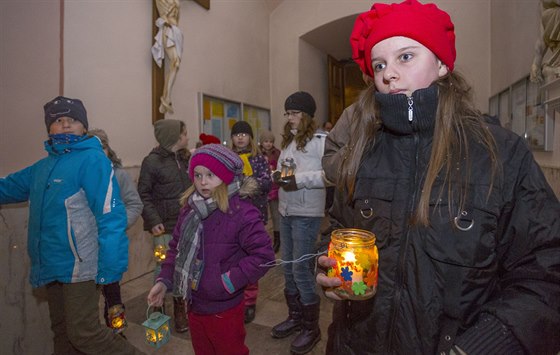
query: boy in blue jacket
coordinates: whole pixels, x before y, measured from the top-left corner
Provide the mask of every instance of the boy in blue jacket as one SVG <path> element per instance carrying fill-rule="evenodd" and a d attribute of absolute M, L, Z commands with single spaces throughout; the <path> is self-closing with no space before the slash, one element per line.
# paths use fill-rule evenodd
<path fill-rule="evenodd" d="M 100 324 L 98 306 L 100 291 L 98 284 L 107 284 L 120 280 L 128 265 L 128 240 L 125 233 L 127 222 L 125 209 L 119 194 L 119 187 L 111 164 L 103 151 L 99 140 L 86 135 L 88 124 L 85 107 L 80 100 L 58 96 L 44 105 L 45 123 L 50 138 L 44 144 L 49 155 L 31 166 L 0 179 L 0 204 L 15 203 L 29 201 L 28 250 L 31 261 L 30 283 L 34 288 L 46 286 L 52 329 L 54 336 L 54 354 L 143 354 L 122 337 L 115 334 Z"/>

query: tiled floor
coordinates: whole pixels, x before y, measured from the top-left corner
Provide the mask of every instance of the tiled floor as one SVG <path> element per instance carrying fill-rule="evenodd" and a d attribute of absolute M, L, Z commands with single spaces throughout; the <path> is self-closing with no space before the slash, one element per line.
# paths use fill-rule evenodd
<path fill-rule="evenodd" d="M 264 354 L 268 355 L 285 354 L 290 354 L 290 343 L 295 338 L 296 334 L 284 339 L 273 339 L 270 335 L 271 328 L 276 324 L 284 320 L 287 316 L 287 307 L 284 300 L 283 291 L 284 280 L 281 268 L 277 266 L 271 269 L 259 283 L 259 293 L 256 317 L 254 321 L 246 326 L 247 334 L 246 343 L 250 350 L 251 354 Z M 122 285 L 122 293 L 126 308 L 126 312 L 129 322 L 129 326 L 125 333 L 130 342 L 148 354 L 194 354 L 190 341 L 189 333 L 179 334 L 173 333 L 170 341 L 160 349 L 155 349 L 144 343 L 142 323 L 146 318 L 147 305 L 146 300 L 146 295 L 152 284 L 154 274 L 150 273 L 140 278 L 128 282 Z M 316 355 L 325 353 L 327 334 L 327 328 L 331 320 L 332 303 L 323 297 L 321 304 L 320 326 L 322 331 L 322 339 L 309 354 Z M 166 309 L 172 310 L 171 296 L 166 302 Z"/>

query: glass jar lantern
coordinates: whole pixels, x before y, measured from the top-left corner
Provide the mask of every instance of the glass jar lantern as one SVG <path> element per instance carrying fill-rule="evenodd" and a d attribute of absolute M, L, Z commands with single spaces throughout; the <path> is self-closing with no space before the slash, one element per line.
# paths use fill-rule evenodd
<path fill-rule="evenodd" d="M 296 163 L 295 163 L 293 158 L 287 158 L 281 162 L 281 178 L 283 179 L 289 176 L 291 176 L 295 174 L 296 167 Z"/>
<path fill-rule="evenodd" d="M 333 289 L 336 294 L 343 299 L 356 300 L 363 300 L 371 298 L 375 295 L 378 281 L 378 252 L 375 242 L 375 235 L 371 232 L 359 229 L 348 228 L 336 230 L 332 232 L 327 256 L 336 260 L 336 265 L 328 270 L 328 277 L 338 277 L 342 282 L 341 286 Z"/>
<path fill-rule="evenodd" d="M 162 313 L 158 312 L 149 313 L 150 308 L 149 306 L 146 314 L 147 318 L 142 324 L 144 328 L 145 332 L 145 339 L 146 343 L 157 349 L 164 345 L 169 341 L 170 337 L 170 317 Z"/>

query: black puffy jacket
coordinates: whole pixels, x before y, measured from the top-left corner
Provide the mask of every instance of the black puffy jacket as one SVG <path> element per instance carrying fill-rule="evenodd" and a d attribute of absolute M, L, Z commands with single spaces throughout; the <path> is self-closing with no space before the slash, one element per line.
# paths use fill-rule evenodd
<path fill-rule="evenodd" d="M 171 234 L 176 224 L 180 209 L 179 199 L 182 194 L 192 183 L 188 175 L 188 165 L 190 157 L 190 153 L 185 150 L 181 150 L 175 153 L 160 147 L 155 147 L 144 159 L 141 166 L 138 183 L 138 192 L 144 205 L 142 215 L 144 222 L 144 230 L 149 231 L 155 226 L 161 223 L 164 225 L 166 233 Z"/>
<path fill-rule="evenodd" d="M 379 249 L 379 280 L 377 294 L 368 301 L 341 301 L 335 303 L 332 323 L 329 329 L 327 354 L 435 354 L 439 349 L 450 348 L 444 343 L 457 344 L 469 354 L 508 354 L 517 352 L 535 354 L 556 354 L 560 349 L 560 205 L 523 140 L 511 132 L 490 123 L 489 127 L 496 140 L 501 169 L 494 179 L 492 192 L 488 195 L 491 182 L 489 156 L 477 143 L 470 143 L 470 156 L 474 162 L 465 209 L 459 212 L 457 206 L 448 207 L 447 188 L 438 196 L 443 181 L 436 180 L 432 194 L 429 228 L 410 224 L 411 214 L 417 204 L 430 155 L 437 96 L 434 87 L 414 92 L 414 121 L 408 122 L 408 104 L 405 95 L 379 95 L 384 126 L 376 138 L 376 143 L 364 157 L 358 173 L 352 206 L 345 205 L 340 190 L 330 213 L 335 227 L 353 227 L 374 231 Z M 347 156 L 348 129 L 351 108 L 343 121 L 337 124 L 328 137 L 323 162 L 327 178 L 334 182 L 341 161 Z"/>

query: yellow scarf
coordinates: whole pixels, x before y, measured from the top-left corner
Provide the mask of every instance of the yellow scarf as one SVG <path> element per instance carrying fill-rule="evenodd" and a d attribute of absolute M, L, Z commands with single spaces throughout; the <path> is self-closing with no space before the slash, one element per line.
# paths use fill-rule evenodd
<path fill-rule="evenodd" d="M 246 176 L 251 176 L 253 175 L 253 171 L 249 161 L 249 157 L 252 155 L 249 153 L 244 153 L 239 155 L 244 164 L 243 169 L 243 174 Z"/>

